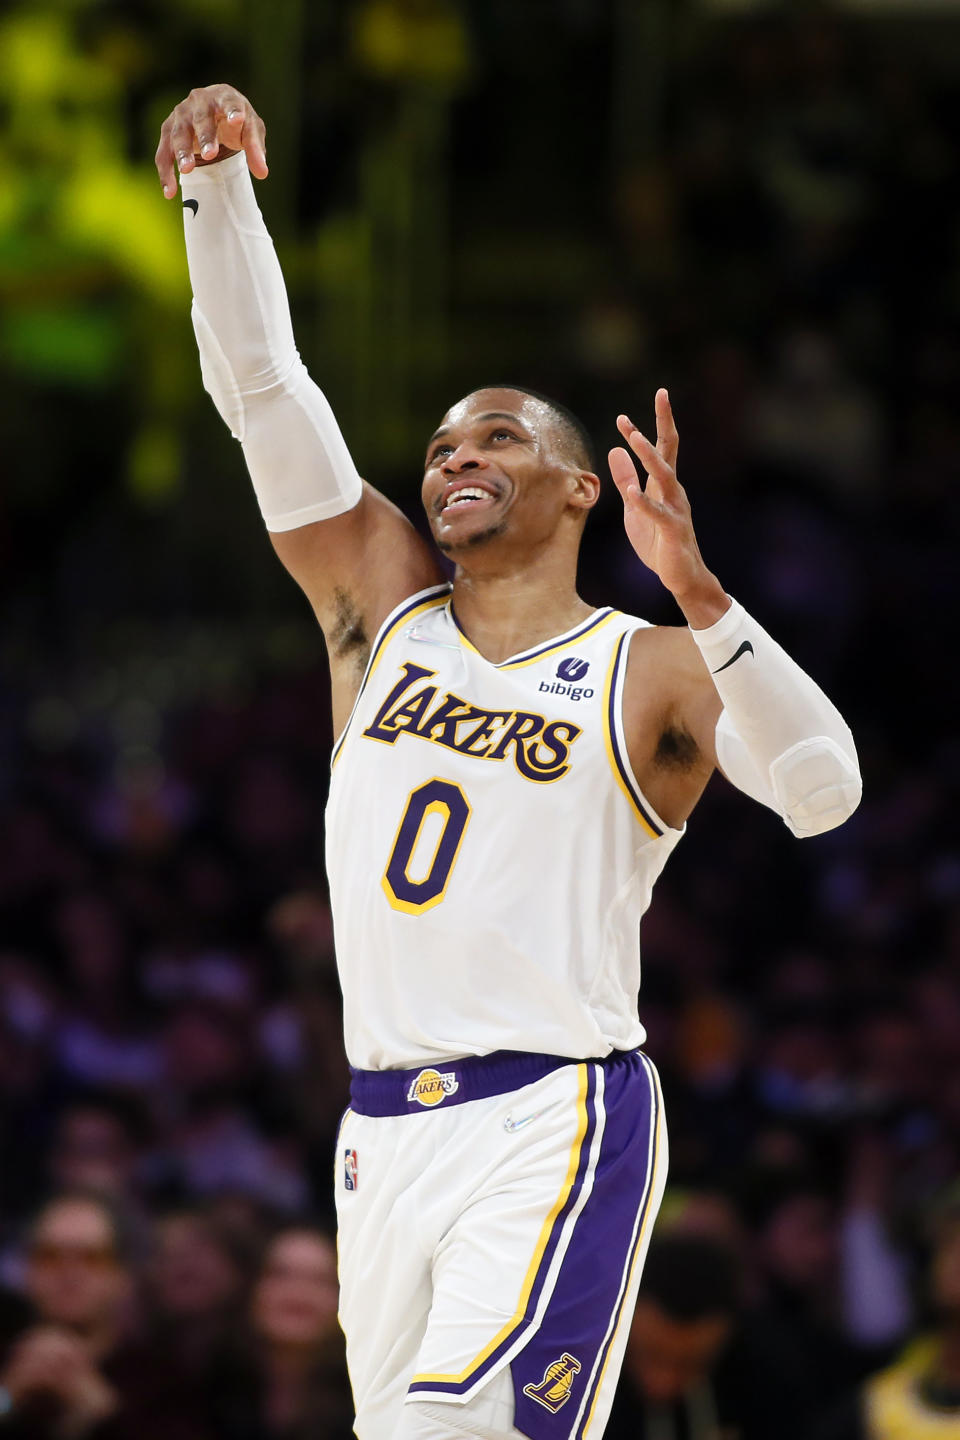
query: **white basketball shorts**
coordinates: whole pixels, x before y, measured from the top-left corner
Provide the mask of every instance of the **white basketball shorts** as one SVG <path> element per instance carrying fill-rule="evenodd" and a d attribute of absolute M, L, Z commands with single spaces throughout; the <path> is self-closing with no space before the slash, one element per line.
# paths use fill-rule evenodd
<path fill-rule="evenodd" d="M 350 1102 L 338 1136 L 336 1185 L 342 1314 L 360 1440 L 395 1440 L 404 1403 L 419 1399 L 464 1404 L 508 1365 L 512 1379 L 515 1429 L 532 1440 L 595 1440 L 602 1435 L 616 1386 L 644 1258 L 666 1179 L 667 1143 L 658 1078 L 650 1060 L 637 1050 L 592 1062 L 504 1051 L 413 1071 L 354 1072 Z"/>

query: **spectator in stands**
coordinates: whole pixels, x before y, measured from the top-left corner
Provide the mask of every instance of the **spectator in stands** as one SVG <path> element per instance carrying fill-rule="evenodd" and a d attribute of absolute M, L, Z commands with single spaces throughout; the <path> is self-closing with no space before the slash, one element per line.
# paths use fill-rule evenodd
<path fill-rule="evenodd" d="M 66 1004 L 58 1021 L 55 1052 L 59 1068 L 68 1081 L 80 1087 L 112 1087 L 146 1090 L 160 1078 L 160 1058 L 153 1035 L 139 1004 L 139 972 L 132 962 L 129 936 L 119 907 L 109 895 L 92 888 L 65 894 L 54 911 L 53 924 L 68 985 Z"/>
<path fill-rule="evenodd" d="M 146 1272 L 151 1338 L 170 1366 L 186 1381 L 194 1379 L 202 1384 L 207 1366 L 226 1346 L 245 1307 L 254 1265 L 254 1255 L 247 1239 L 206 1210 L 184 1208 L 161 1217 L 154 1230 L 154 1249 Z"/>
<path fill-rule="evenodd" d="M 353 1409 L 347 1376 L 343 1338 L 337 1322 L 338 1295 L 335 1245 L 329 1233 L 308 1225 L 283 1228 L 268 1245 L 251 1300 L 248 1335 L 210 1384 L 213 1426 L 221 1440 L 348 1440 L 352 1433 Z"/>
<path fill-rule="evenodd" d="M 928 1440 L 936 1435 L 944 1440 L 960 1435 L 960 1191 L 954 1189 L 935 1220 L 933 1252 L 926 1283 L 932 1320 L 929 1329 L 912 1340 L 893 1364 L 870 1378 L 838 1407 L 817 1433 L 817 1440 Z"/>
<path fill-rule="evenodd" d="M 739 1304 L 739 1275 L 733 1252 L 724 1242 L 705 1236 L 670 1234 L 653 1242 L 646 1262 L 639 1300 L 629 1335 L 624 1368 L 606 1433 L 607 1440 L 716 1440 L 721 1419 L 712 1374 L 734 1328 Z"/>
<path fill-rule="evenodd" d="M 25 1287 L 34 1312 L 32 1321 L 14 1338 L 0 1364 L 0 1408 L 4 1440 L 126 1440 L 133 1435 L 145 1440 L 207 1440 L 206 1432 L 191 1417 L 190 1398 L 177 1393 L 153 1355 L 139 1347 L 132 1335 L 134 1278 L 120 1218 L 101 1197 L 79 1193 L 60 1195 L 45 1206 L 30 1228 Z"/>
<path fill-rule="evenodd" d="M 749 1314 L 745 1302 L 751 1284 L 745 1264 L 744 1235 L 734 1211 L 718 1194 L 704 1194 L 683 1200 L 673 1216 L 668 1210 L 648 1257 L 635 1318 L 628 1341 L 624 1370 L 606 1435 L 607 1440 L 771 1440 L 771 1425 L 775 1420 L 777 1440 L 807 1440 L 806 1424 L 811 1409 L 806 1394 L 809 1377 L 804 1365 L 764 1328 L 763 1313 Z"/>
<path fill-rule="evenodd" d="M 51 1138 L 47 1170 L 57 1191 L 85 1191 L 99 1194 L 128 1208 L 133 1202 L 137 1186 L 137 1173 L 146 1126 L 141 1108 L 132 1097 L 91 1092 L 76 1095 L 60 1112 Z"/>
<path fill-rule="evenodd" d="M 757 1260 L 762 1289 L 762 1307 L 755 1320 L 767 1339 L 785 1354 L 794 1354 L 805 1394 L 808 1416 L 844 1390 L 858 1371 L 843 1336 L 840 1290 L 839 1212 L 835 1199 L 816 1176 L 804 1168 L 771 1166 L 752 1175 L 747 1210 L 755 1231 Z"/>

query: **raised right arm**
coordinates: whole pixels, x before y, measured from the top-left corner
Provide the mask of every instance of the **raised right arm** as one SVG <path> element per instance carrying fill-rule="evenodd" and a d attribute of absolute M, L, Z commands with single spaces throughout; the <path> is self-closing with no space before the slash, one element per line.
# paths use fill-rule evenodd
<path fill-rule="evenodd" d="M 265 177 L 264 126 L 246 99 L 231 87 L 218 85 L 192 91 L 163 124 L 156 162 L 168 199 L 176 195 L 176 174 L 180 171 L 187 256 L 194 296 L 192 313 L 205 387 L 242 448 L 265 523 L 279 557 L 307 595 L 325 633 L 333 676 L 335 712 L 348 711 L 371 639 L 385 616 L 404 597 L 443 578 L 437 559 L 399 510 L 360 478 L 326 398 L 308 374 L 296 350 L 285 287 L 275 251 L 254 197 L 250 173 Z"/>

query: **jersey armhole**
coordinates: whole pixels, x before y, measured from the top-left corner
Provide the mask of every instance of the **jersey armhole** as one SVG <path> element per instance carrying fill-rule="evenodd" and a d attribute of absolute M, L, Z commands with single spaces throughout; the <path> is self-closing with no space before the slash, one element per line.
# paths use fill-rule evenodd
<path fill-rule="evenodd" d="M 641 628 L 648 628 L 649 622 L 632 618 L 617 640 L 609 664 L 604 693 L 603 722 L 606 751 L 618 785 L 629 802 L 640 825 L 652 839 L 660 839 L 667 835 L 682 835 L 685 828 L 678 830 L 664 822 L 643 794 L 632 769 L 622 720 L 622 702 L 630 645 L 634 633 Z"/>
<path fill-rule="evenodd" d="M 401 624 L 446 601 L 451 593 L 451 587 L 447 582 L 417 592 L 403 601 L 390 612 L 378 630 L 350 715 L 334 744 L 331 756 L 331 771 L 339 757 L 364 691 L 384 652 L 388 642 Z"/>

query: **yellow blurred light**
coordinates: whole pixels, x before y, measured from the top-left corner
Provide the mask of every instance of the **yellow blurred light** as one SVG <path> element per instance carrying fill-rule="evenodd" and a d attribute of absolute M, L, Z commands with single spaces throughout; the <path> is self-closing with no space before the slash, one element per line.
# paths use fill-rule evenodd
<path fill-rule="evenodd" d="M 128 484 L 134 496 L 144 504 L 152 507 L 165 503 L 174 497 L 179 489 L 181 469 L 181 450 L 179 438 L 172 424 L 157 421 L 144 425 L 134 438 L 128 456 Z"/>

